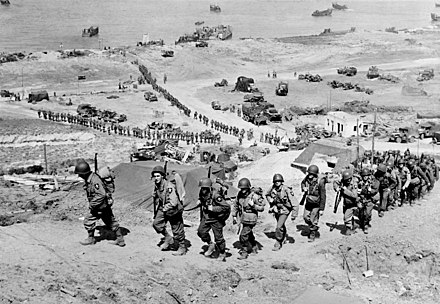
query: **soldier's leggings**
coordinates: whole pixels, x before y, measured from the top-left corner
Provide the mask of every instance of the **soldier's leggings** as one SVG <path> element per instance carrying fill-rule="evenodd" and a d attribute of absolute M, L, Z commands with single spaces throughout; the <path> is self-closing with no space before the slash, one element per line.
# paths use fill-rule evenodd
<path fill-rule="evenodd" d="M 344 219 L 344 223 L 347 229 L 354 229 L 354 214 L 357 209 L 357 205 L 344 205 L 343 209 Z"/>
<path fill-rule="evenodd" d="M 223 236 L 223 227 L 225 226 L 225 222 L 216 220 L 215 221 L 211 220 L 207 221 L 205 217 L 202 216 L 200 224 L 198 228 L 198 235 L 202 241 L 207 243 L 211 243 L 211 237 L 209 231 L 212 229 L 214 235 L 214 239 L 220 254 L 221 253 L 225 253 L 226 245 L 225 240 Z"/>
<path fill-rule="evenodd" d="M 246 250 L 248 253 L 252 251 L 252 249 L 256 244 L 255 236 L 254 236 L 253 232 L 253 228 L 256 224 L 242 224 L 242 227 L 241 232 L 239 238 L 240 243 L 242 247 L 242 250 Z"/>
<path fill-rule="evenodd" d="M 420 184 L 410 184 L 408 188 L 408 196 L 410 203 L 413 203 L 418 197 L 419 190 L 420 186 Z"/>
<path fill-rule="evenodd" d="M 306 204 L 304 210 L 304 212 L 303 217 L 305 222 L 309 227 L 310 231 L 317 231 L 319 228 L 318 224 L 319 222 L 319 207 L 316 207 L 316 205 Z"/>
<path fill-rule="evenodd" d="M 380 193 L 380 204 L 379 211 L 386 211 L 388 206 L 392 203 L 392 191 L 388 190 L 382 190 Z"/>
<path fill-rule="evenodd" d="M 112 211 L 111 207 L 110 206 L 106 208 L 98 211 L 96 210 L 91 210 L 89 215 L 85 216 L 84 221 L 84 226 L 87 231 L 95 230 L 96 226 L 96 222 L 100 219 L 104 222 L 105 225 L 113 231 L 115 231 L 119 228 L 119 224 L 117 220 L 115 218 Z"/>
<path fill-rule="evenodd" d="M 374 205 L 373 201 L 365 201 L 362 208 L 359 208 L 359 216 L 360 224 L 361 228 L 365 228 L 366 225 L 369 225 L 372 217 L 372 213 L 374 206 Z"/>
<path fill-rule="evenodd" d="M 275 237 L 278 242 L 283 243 L 287 233 L 287 229 L 286 228 L 285 223 L 290 213 L 288 214 L 275 214 L 275 217 L 277 221 L 277 224 L 275 232 Z"/>
<path fill-rule="evenodd" d="M 155 218 L 153 222 L 153 227 L 157 233 L 163 235 L 167 234 L 166 229 L 166 225 L 168 221 L 171 226 L 172 233 L 174 238 L 178 243 L 183 245 L 185 241 L 184 223 L 183 222 L 182 212 L 178 213 L 175 215 L 170 217 L 165 215 L 163 211 L 162 207 L 159 207 Z"/>

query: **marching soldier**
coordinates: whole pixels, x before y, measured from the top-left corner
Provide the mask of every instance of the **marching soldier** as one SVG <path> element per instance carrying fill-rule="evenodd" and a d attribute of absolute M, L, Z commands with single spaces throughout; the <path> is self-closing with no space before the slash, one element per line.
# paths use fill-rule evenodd
<path fill-rule="evenodd" d="M 223 234 L 223 228 L 226 224 L 226 221 L 230 214 L 231 210 L 230 206 L 226 201 L 222 188 L 214 188 L 211 178 L 202 178 L 199 183 L 200 188 L 198 205 L 200 206 L 200 224 L 198 228 L 198 235 L 202 241 L 208 243 L 208 248 L 204 254 L 207 257 L 211 257 L 217 247 L 218 253 L 218 258 L 225 262 L 226 254 L 225 255 L 226 243 Z M 215 243 L 211 241 L 210 231 L 212 228 Z"/>
<path fill-rule="evenodd" d="M 319 227 L 318 225 L 319 219 L 323 214 L 325 208 L 326 200 L 326 194 L 325 183 L 326 183 L 324 178 L 319 179 L 318 176 L 319 172 L 319 168 L 315 165 L 311 165 L 307 170 L 307 175 L 301 183 L 301 188 L 304 195 L 302 201 L 303 203 L 305 200 L 305 205 L 304 212 L 303 216 L 304 220 L 309 227 L 310 232 L 308 237 L 310 242 L 314 242 Z"/>
<path fill-rule="evenodd" d="M 164 241 L 160 248 L 163 251 L 168 250 L 174 242 L 173 237 L 172 238 L 165 228 L 168 221 L 170 223 L 174 238 L 179 244 L 179 249 L 172 255 L 180 256 L 186 254 L 187 250 L 185 242 L 185 236 L 183 218 L 182 216 L 183 212 L 183 204 L 180 202 L 176 193 L 175 186 L 165 178 L 166 174 L 164 167 L 160 166 L 155 166 L 152 171 L 151 176 L 154 179 L 155 187 L 153 195 L 154 205 L 154 216 L 153 227 L 158 234 L 162 234 L 164 237 Z"/>
<path fill-rule="evenodd" d="M 246 178 L 241 178 L 238 183 L 239 192 L 236 199 L 233 210 L 233 224 L 237 224 L 237 216 L 241 217 L 240 218 L 241 229 L 239 239 L 242 247 L 238 259 L 247 259 L 249 253 L 257 254 L 257 244 L 253 233 L 253 229 L 257 222 L 258 216 L 258 212 L 264 211 L 264 202 L 261 187 L 258 192 L 256 191 L 252 191 L 250 181 Z"/>
<path fill-rule="evenodd" d="M 284 180 L 282 174 L 275 174 L 273 177 L 273 184 L 266 194 L 266 198 L 269 203 L 270 207 L 269 212 L 274 214 L 277 221 L 277 225 L 276 229 L 275 234 L 276 241 L 272 250 L 274 251 L 278 251 L 280 250 L 285 239 L 287 234 L 285 223 L 290 213 L 292 212 L 291 218 L 293 222 L 298 215 L 299 206 L 298 202 L 294 196 L 292 189 L 283 185 Z"/>
<path fill-rule="evenodd" d="M 360 226 L 364 233 L 368 235 L 368 229 L 372 227 L 370 224 L 372 216 L 372 211 L 374 207 L 375 203 L 378 199 L 379 186 L 379 181 L 374 178 L 371 174 L 370 169 L 364 168 L 361 172 L 361 179 L 358 184 L 359 190 L 358 189 L 359 199 L 358 206 L 359 212 L 359 216 Z"/>
<path fill-rule="evenodd" d="M 339 192 L 339 194 L 343 200 L 343 209 L 345 229 L 345 235 L 349 236 L 355 233 L 354 222 L 354 214 L 357 208 L 358 194 L 358 189 L 357 178 L 353 179 L 352 171 L 348 170 L 342 171 L 342 177 L 341 181 L 334 181 L 334 188 L 336 192 Z"/>
<path fill-rule="evenodd" d="M 388 209 L 393 203 L 394 198 L 393 193 L 394 189 L 396 189 L 397 185 L 397 180 L 395 175 L 388 171 L 387 166 L 383 163 L 378 165 L 375 175 L 376 179 L 379 181 L 380 185 L 379 189 L 380 197 L 379 217 L 383 217 L 385 211 L 388 211 Z"/>
<path fill-rule="evenodd" d="M 408 170 L 409 168 L 411 178 L 410 183 L 408 188 L 409 200 L 411 206 L 413 202 L 414 204 L 415 199 L 419 198 L 419 193 L 421 185 L 423 179 L 428 185 L 429 181 L 427 177 L 422 171 L 415 163 L 416 162 L 412 159 L 411 158 L 408 162 Z"/>
<path fill-rule="evenodd" d="M 86 182 L 84 187 L 86 191 L 89 204 L 90 214 L 86 216 L 84 220 L 84 226 L 88 233 L 88 238 L 80 242 L 83 245 L 92 245 L 96 243 L 96 240 L 94 234 L 96 226 L 96 222 L 100 219 L 104 222 L 106 226 L 112 230 L 116 235 L 116 241 L 112 244 L 122 247 L 126 245 L 118 222 L 114 216 L 111 208 L 113 201 L 110 193 L 107 193 L 106 188 L 101 178 L 95 173 L 91 171 L 89 164 L 86 161 L 82 160 L 76 164 L 74 172 Z"/>
<path fill-rule="evenodd" d="M 409 169 L 405 166 L 405 161 L 402 157 L 398 162 L 398 174 L 400 182 L 398 186 L 398 190 L 399 196 L 400 201 L 398 206 L 402 206 L 403 204 L 408 203 L 408 188 L 410 184 L 411 176 Z"/>

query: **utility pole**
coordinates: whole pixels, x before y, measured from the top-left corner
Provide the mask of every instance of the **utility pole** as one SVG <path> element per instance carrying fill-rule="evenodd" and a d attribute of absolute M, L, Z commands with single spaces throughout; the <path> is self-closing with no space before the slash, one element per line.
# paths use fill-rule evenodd
<path fill-rule="evenodd" d="M 45 143 L 43 146 L 44 153 L 45 167 L 45 173 L 48 174 L 47 158 L 46 145 Z"/>
<path fill-rule="evenodd" d="M 357 164 L 359 168 L 359 160 L 360 154 L 359 137 L 359 118 L 357 118 L 356 123 L 356 127 L 357 135 L 356 133 L 357 141 Z"/>
<path fill-rule="evenodd" d="M 375 108 L 374 113 L 374 118 L 373 129 L 372 146 L 371 164 L 371 166 L 373 165 L 374 157 L 375 140 L 376 126 L 376 120 L 377 112 L 377 108 Z"/>
<path fill-rule="evenodd" d="M 21 71 L 21 77 L 22 91 L 22 99 L 24 99 L 24 86 L 23 73 L 23 69 L 24 69 L 22 66 Z"/>

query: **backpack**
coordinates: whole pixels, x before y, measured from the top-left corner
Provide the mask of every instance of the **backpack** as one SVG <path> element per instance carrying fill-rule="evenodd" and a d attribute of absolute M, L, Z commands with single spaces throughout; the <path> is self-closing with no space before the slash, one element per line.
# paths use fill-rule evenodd
<path fill-rule="evenodd" d="M 109 167 L 108 166 L 100 168 L 96 174 L 99 176 L 103 183 L 106 194 L 110 196 L 115 192 L 115 176 L 114 171 Z"/>

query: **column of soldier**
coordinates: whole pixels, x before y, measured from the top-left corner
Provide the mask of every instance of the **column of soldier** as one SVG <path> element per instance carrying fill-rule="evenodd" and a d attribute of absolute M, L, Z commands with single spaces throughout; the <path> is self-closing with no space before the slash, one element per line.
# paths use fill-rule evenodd
<path fill-rule="evenodd" d="M 241 178 L 238 183 L 239 192 L 232 202 L 228 202 L 226 185 L 218 178 L 215 182 L 210 178 L 202 178 L 199 183 L 199 198 L 195 208 L 200 208 L 200 223 L 197 234 L 206 245 L 204 253 L 206 257 L 226 258 L 226 243 L 222 233 L 232 210 L 233 225 L 239 224 L 239 241 L 241 245 L 238 259 L 247 259 L 249 255 L 256 255 L 260 249 L 253 233 L 253 229 L 257 223 L 259 213 L 263 211 L 267 202 L 276 222 L 274 251 L 279 251 L 283 246 L 287 238 L 286 220 L 290 217 L 293 222 L 298 216 L 300 205 L 304 205 L 303 218 L 308 227 L 307 233 L 309 242 L 313 242 L 319 235 L 319 218 L 323 215 L 326 204 L 326 191 L 327 175 L 320 177 L 317 165 L 310 165 L 307 170 L 307 174 L 301 183 L 302 199 L 298 202 L 291 187 L 284 185 L 284 177 L 280 174 L 274 174 L 270 188 L 264 194 L 262 188 L 252 187 L 249 178 Z M 345 235 L 352 235 L 358 226 L 366 235 L 371 227 L 372 210 L 377 206 L 379 217 L 383 217 L 385 211 L 407 204 L 411 206 L 425 194 L 433 189 L 435 182 L 439 177 L 439 170 L 432 157 L 423 155 L 419 158 L 409 153 L 402 155 L 398 153 L 386 153 L 377 157 L 377 167 L 375 171 L 365 167 L 359 171 L 354 168 L 342 171 L 341 178 L 333 182 L 333 187 L 337 194 L 334 209 L 335 214 L 341 201 L 343 205 L 343 218 L 345 226 Z M 154 182 L 154 215 L 153 226 L 156 232 L 164 237 L 160 250 L 170 250 L 175 242 L 179 244 L 173 254 L 179 256 L 187 253 L 183 217 L 185 192 L 180 175 L 174 171 L 169 179 L 165 167 L 157 166 L 152 169 L 151 177 Z M 94 230 L 98 219 L 102 219 L 106 225 L 116 233 L 116 245 L 125 247 L 125 242 L 111 208 L 113 202 L 112 195 L 105 185 L 106 176 L 101 176 L 91 171 L 89 166 L 83 159 L 75 166 L 75 173 L 85 180 L 88 199 L 90 203 L 90 215 L 85 218 L 84 226 L 88 232 L 88 238 L 80 244 L 87 245 L 95 244 Z M 166 230 L 169 221 L 173 236 Z M 213 238 L 209 235 L 212 229 Z M 354 217 L 358 218 L 357 224 Z"/>

